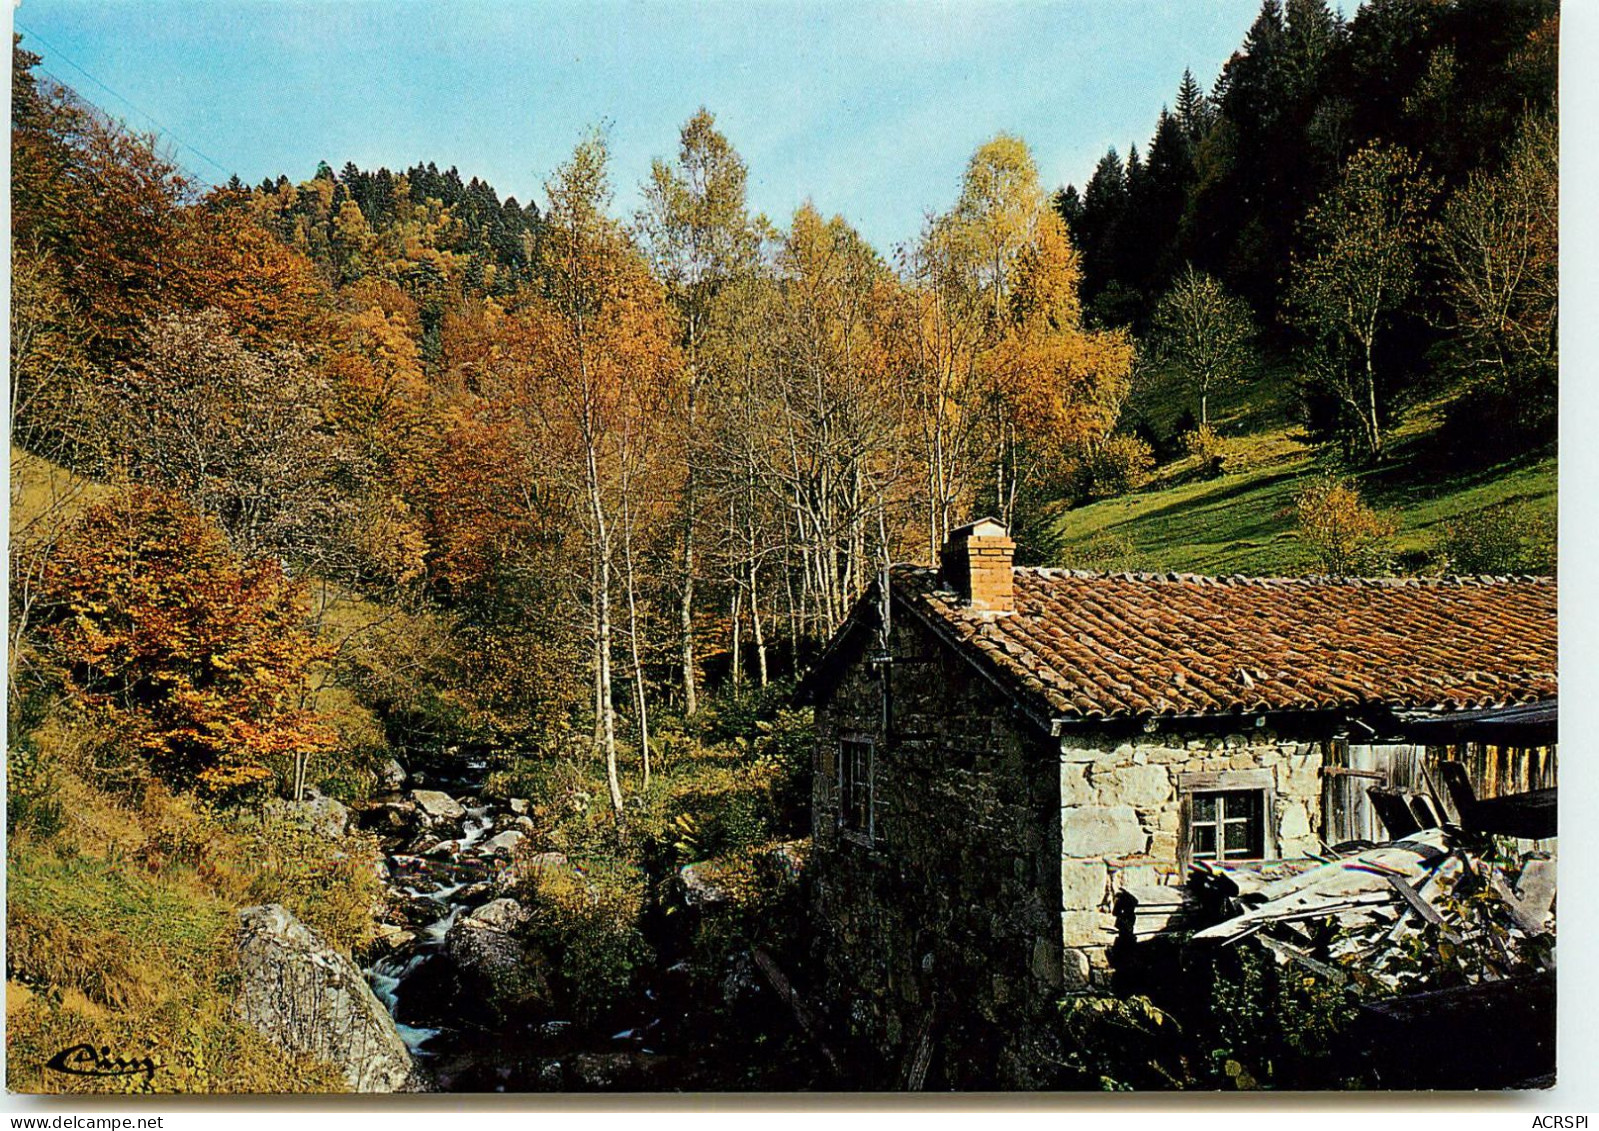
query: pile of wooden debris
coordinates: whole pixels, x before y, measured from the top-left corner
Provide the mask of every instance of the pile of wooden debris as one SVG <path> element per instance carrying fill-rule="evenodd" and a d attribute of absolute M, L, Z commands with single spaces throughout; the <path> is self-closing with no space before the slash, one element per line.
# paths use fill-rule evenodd
<path fill-rule="evenodd" d="M 1190 936 L 1190 946 L 1260 945 L 1284 968 L 1336 985 L 1359 1008 L 1336 1053 L 1386 1088 L 1547 1087 L 1554 1079 L 1555 860 L 1545 852 L 1506 852 L 1504 842 L 1453 827 L 1424 829 L 1380 846 L 1359 848 L 1294 875 L 1267 879 L 1207 866 L 1195 867 L 1187 889 L 1189 915 L 1213 923 Z M 1451 1054 L 1439 1056 L 1433 1038 L 1449 1032 Z"/>
<path fill-rule="evenodd" d="M 1227 944 L 1254 937 L 1282 962 L 1292 962 L 1317 975 L 1380 996 L 1501 980 L 1553 969 L 1555 862 L 1547 854 L 1531 853 L 1514 858 L 1494 852 L 1494 841 L 1465 836 L 1454 830 L 1430 828 L 1384 845 L 1359 850 L 1288 877 L 1251 884 L 1251 876 L 1202 865 L 1195 868 L 1189 883 L 1202 903 L 1234 915 L 1192 935 L 1193 942 Z"/>

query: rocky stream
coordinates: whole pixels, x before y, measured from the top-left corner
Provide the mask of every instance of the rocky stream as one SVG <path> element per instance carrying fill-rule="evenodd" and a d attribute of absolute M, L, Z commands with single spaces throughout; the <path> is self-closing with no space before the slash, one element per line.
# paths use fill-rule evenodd
<path fill-rule="evenodd" d="M 739 1062 L 755 1054 L 754 1046 L 784 1042 L 782 1011 L 746 957 L 736 958 L 710 980 L 695 975 L 670 936 L 691 916 L 679 916 L 650 940 L 654 962 L 639 972 L 628 995 L 581 1023 L 563 1000 L 548 956 L 539 952 L 520 932 L 530 916 L 515 895 L 531 869 L 583 870 L 558 852 L 536 850 L 528 802 L 514 798 L 499 804 L 481 793 L 482 765 L 466 763 L 462 774 L 405 776 L 397 764 L 384 793 L 358 813 L 358 821 L 384 845 L 383 875 L 389 897 L 375 957 L 362 971 L 417 1063 L 420 1077 L 429 1090 L 482 1092 L 709 1089 L 796 1085 L 800 1080 L 768 1083 L 762 1064 Z M 691 909 L 696 895 L 675 877 L 677 897 Z"/>

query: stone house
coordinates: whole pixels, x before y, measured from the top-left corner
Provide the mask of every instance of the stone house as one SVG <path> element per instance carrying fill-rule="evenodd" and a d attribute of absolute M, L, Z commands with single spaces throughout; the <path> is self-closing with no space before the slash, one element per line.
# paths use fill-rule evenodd
<path fill-rule="evenodd" d="M 1262 868 L 1321 851 L 1332 827 L 1370 822 L 1347 783 L 1408 785 L 1421 749 L 1405 737 L 1408 719 L 1553 698 L 1556 691 L 1556 582 L 1545 578 L 1473 578 L 1380 580 L 1211 578 L 1182 574 L 1104 574 L 1012 566 L 1013 543 L 1000 523 L 985 519 L 954 531 L 938 569 L 897 566 L 861 600 L 800 691 L 816 707 L 811 884 L 817 995 L 861 1055 L 863 1076 L 882 1086 L 1029 1087 L 1043 1082 L 1059 1000 L 1070 994 L 1108 989 L 1116 894 L 1127 889 L 1178 884 L 1198 859 L 1229 868 Z"/>

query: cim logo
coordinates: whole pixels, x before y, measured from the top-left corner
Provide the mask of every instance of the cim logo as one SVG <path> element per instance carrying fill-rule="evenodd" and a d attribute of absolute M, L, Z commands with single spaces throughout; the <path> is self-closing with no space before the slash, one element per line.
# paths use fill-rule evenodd
<path fill-rule="evenodd" d="M 1542 1115 L 1533 1117 L 1532 1126 L 1536 1128 L 1549 1129 L 1573 1129 L 1590 1127 L 1589 1117 L 1585 1115 Z"/>

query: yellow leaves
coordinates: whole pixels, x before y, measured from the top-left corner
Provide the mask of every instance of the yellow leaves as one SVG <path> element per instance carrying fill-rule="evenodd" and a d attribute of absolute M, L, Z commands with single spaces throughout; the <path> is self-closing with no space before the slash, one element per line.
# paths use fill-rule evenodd
<path fill-rule="evenodd" d="M 986 357 L 1008 417 L 1021 436 L 1048 449 L 1058 450 L 1095 441 L 1113 429 L 1129 389 L 1134 347 L 1125 330 L 1093 332 L 1036 321 L 1014 328 Z"/>
<path fill-rule="evenodd" d="M 1371 573 L 1381 572 L 1386 566 L 1386 550 L 1396 528 L 1392 517 L 1375 511 L 1364 503 L 1357 488 L 1351 482 L 1329 476 L 1308 485 L 1301 493 L 1296 504 L 1300 536 L 1320 568 L 1330 575 L 1339 576 L 1360 572 Z"/>
<path fill-rule="evenodd" d="M 355 519 L 350 535 L 354 548 L 373 571 L 395 585 L 406 585 L 420 577 L 424 569 L 424 556 L 429 547 L 424 533 L 405 501 L 394 495 L 368 497 Z"/>
<path fill-rule="evenodd" d="M 1057 330 L 1077 329 L 1081 323 L 1079 291 L 1081 280 L 1081 259 L 1059 217 L 1051 211 L 1040 218 L 1035 237 L 1018 255 L 1014 283 L 1011 292 L 1012 321 L 1023 326 L 1045 324 Z"/>

